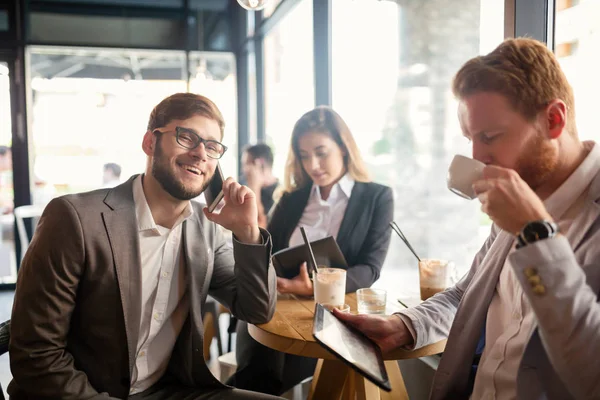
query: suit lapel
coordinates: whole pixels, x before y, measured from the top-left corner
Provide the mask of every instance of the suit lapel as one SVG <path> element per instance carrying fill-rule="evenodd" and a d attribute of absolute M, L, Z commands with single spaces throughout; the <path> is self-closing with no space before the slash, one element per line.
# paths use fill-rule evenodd
<path fill-rule="evenodd" d="M 128 350 L 130 374 L 132 372 L 135 361 L 141 316 L 141 261 L 137 222 L 133 197 L 133 176 L 130 180 L 110 191 L 104 201 L 112 210 L 103 212 L 102 215 L 112 251 L 125 322 Z"/>
<path fill-rule="evenodd" d="M 364 206 L 363 198 L 366 192 L 365 189 L 365 184 L 361 182 L 355 182 L 342 222 L 336 240 L 343 254 L 348 254 L 345 245 L 351 245 L 349 238 L 355 227 L 359 219 L 362 209 Z"/>
<path fill-rule="evenodd" d="M 589 196 L 591 200 L 590 204 L 586 205 L 584 209 L 576 217 L 570 229 L 572 239 L 570 241 L 571 246 L 575 251 L 579 246 L 585 237 L 590 228 L 597 220 L 600 215 L 600 173 L 597 173 L 590 185 L 589 192 Z"/>
<path fill-rule="evenodd" d="M 214 250 L 208 244 L 202 228 L 202 224 L 198 218 L 191 218 L 183 222 L 183 242 L 185 257 L 187 276 L 189 284 L 188 287 L 190 299 L 190 311 L 197 325 L 202 327 L 202 310 L 197 306 L 203 303 L 207 293 L 208 289 L 205 284 L 209 266 L 209 256 L 212 256 Z"/>

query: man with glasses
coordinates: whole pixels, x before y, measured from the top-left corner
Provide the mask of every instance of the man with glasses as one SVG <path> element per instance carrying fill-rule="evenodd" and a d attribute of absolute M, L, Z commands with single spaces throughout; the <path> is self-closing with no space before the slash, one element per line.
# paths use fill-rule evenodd
<path fill-rule="evenodd" d="M 220 111 L 209 99 L 196 94 L 180 93 L 164 99 L 152 112 L 141 146 L 147 157 L 146 172 L 114 188 L 66 196 L 53 200 L 44 212 L 19 273 L 12 317 L 10 355 L 13 378 L 8 390 L 13 399 L 96 399 L 109 398 L 154 399 L 262 398 L 267 396 L 225 387 L 213 377 L 204 362 L 202 309 L 209 294 L 228 307 L 238 318 L 253 323 L 265 323 L 273 316 L 276 296 L 275 274 L 270 262 L 271 240 L 269 234 L 257 226 L 257 207 L 254 193 L 228 177 L 223 186 L 225 206 L 216 215 L 189 200 L 198 196 L 207 186 L 227 148 L 222 144 L 224 124 Z M 226 244 L 225 238 L 216 223 L 233 232 L 233 251 Z"/>

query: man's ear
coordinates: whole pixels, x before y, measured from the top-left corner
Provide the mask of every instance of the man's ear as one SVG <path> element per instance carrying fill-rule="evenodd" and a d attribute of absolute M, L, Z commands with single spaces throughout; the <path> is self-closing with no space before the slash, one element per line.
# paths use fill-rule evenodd
<path fill-rule="evenodd" d="M 556 99 L 549 102 L 548 106 L 546 107 L 545 116 L 548 135 L 550 139 L 555 139 L 559 137 L 562 133 L 566 125 L 567 115 L 567 109 L 566 105 L 561 99 Z"/>
<path fill-rule="evenodd" d="M 143 138 L 142 144 L 142 148 L 144 152 L 147 156 L 154 156 L 154 152 L 156 144 L 156 135 L 154 135 L 149 129 L 145 134 Z"/>

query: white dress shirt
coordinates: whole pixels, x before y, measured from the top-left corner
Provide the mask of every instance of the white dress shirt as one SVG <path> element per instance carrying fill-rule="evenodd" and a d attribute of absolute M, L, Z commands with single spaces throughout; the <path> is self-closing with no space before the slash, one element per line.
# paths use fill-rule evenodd
<path fill-rule="evenodd" d="M 329 236 L 337 237 L 355 182 L 347 173 L 332 187 L 331 192 L 327 200 L 322 200 L 319 186 L 313 184 L 308 202 L 297 226 L 290 237 L 289 247 L 300 245 L 304 243 L 300 230 L 300 226 L 304 227 L 309 241 L 314 241 Z"/>
<path fill-rule="evenodd" d="M 147 389 L 159 380 L 166 370 L 174 345 L 189 312 L 189 300 L 187 291 L 186 266 L 181 253 L 182 222 L 193 214 L 193 209 L 190 203 L 171 229 L 160 226 L 155 223 L 143 191 L 141 174 L 133 183 L 133 196 L 135 205 L 140 246 L 142 287 L 141 316 L 139 335 L 137 343 L 135 367 L 132 374 L 130 394 L 138 393 Z"/>
<path fill-rule="evenodd" d="M 536 317 L 507 258 L 499 278 L 487 315 L 486 328 L 486 343 L 476 375 L 472 399 L 515 399 L 517 395 L 517 374 L 526 346 L 537 324 Z M 585 204 L 590 184 L 600 169 L 600 147 L 586 141 L 587 148 L 594 146 L 582 163 L 556 191 L 544 201 L 545 207 L 559 226 L 559 231 L 570 240 L 577 233 L 569 230 L 573 220 Z"/>

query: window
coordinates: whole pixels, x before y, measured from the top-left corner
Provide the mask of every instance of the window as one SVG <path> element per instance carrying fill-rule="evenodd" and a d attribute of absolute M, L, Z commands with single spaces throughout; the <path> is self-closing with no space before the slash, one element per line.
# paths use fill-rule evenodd
<path fill-rule="evenodd" d="M 12 212 L 14 203 L 11 148 L 12 134 L 10 94 L 10 84 L 9 67 L 6 62 L 0 62 L 0 229 L 0 283 L 14 283 L 16 280 L 16 273 L 14 237 L 14 217 Z"/>
<path fill-rule="evenodd" d="M 343 0 L 333 0 L 333 54 L 333 106 L 347 122 L 369 167 L 373 180 L 392 187 L 395 197 L 395 220 L 421 257 L 441 258 L 454 261 L 462 274 L 467 271 L 474 255 L 489 232 L 491 222 L 480 213 L 478 201 L 469 202 L 451 193 L 446 187 L 445 179 L 448 166 L 455 153 L 471 155 L 470 145 L 462 136 L 456 115 L 456 103 L 450 90 L 451 78 L 463 63 L 473 56 L 490 51 L 503 40 L 504 0 L 466 0 L 458 7 L 442 1 L 416 2 L 401 2 L 369 0 L 350 2 Z M 418 292 L 417 260 L 394 233 L 392 242 L 378 286 L 401 285 L 413 292 Z"/>
<path fill-rule="evenodd" d="M 165 97 L 176 92 L 186 91 L 185 53 L 181 52 L 147 51 L 45 47 L 30 47 L 32 100 L 33 180 L 37 189 L 32 194 L 34 204 L 44 204 L 57 195 L 90 190 L 103 187 L 103 166 L 107 163 L 117 163 L 121 168 L 121 181 L 144 171 L 146 157 L 141 148 L 141 142 L 145 132 L 149 115 L 154 106 Z"/>
<path fill-rule="evenodd" d="M 315 90 L 314 89 L 312 0 L 303 0 L 288 13 L 271 32 L 267 34 L 264 41 L 265 97 L 266 129 L 267 143 L 272 146 L 275 157 L 273 171 L 282 178 L 293 125 L 300 116 L 314 107 Z"/>
<path fill-rule="evenodd" d="M 575 97 L 576 121 L 579 137 L 583 140 L 600 140 L 600 134 L 596 126 L 596 101 L 597 95 L 600 91 L 600 83 L 598 79 L 596 55 L 600 44 L 600 26 L 596 23 L 600 17 L 600 0 L 575 1 L 571 0 L 563 0 L 556 2 L 555 42 L 555 53 L 569 81 L 573 88 Z"/>

